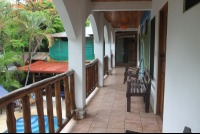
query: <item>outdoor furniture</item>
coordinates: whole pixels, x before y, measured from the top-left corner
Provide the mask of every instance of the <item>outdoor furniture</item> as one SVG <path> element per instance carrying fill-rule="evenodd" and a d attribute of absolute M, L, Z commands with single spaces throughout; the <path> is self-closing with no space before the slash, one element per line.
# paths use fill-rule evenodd
<path fill-rule="evenodd" d="M 145 112 L 148 113 L 149 113 L 150 96 L 151 86 L 151 77 L 145 68 L 144 73 L 144 74 L 142 78 L 142 79 L 138 80 L 140 79 L 131 79 L 132 75 L 132 72 L 129 72 L 129 80 L 127 82 L 127 89 L 126 93 L 127 101 L 127 112 L 130 112 L 131 106 L 131 96 L 142 96 L 144 97 L 145 105 Z"/>
<path fill-rule="evenodd" d="M 15 108 L 19 107 L 19 112 L 21 113 L 22 104 L 20 99 L 17 100 L 13 102 L 15 104 Z"/>
<path fill-rule="evenodd" d="M 191 128 L 187 127 L 185 127 L 183 133 L 192 133 L 191 130 Z"/>
<path fill-rule="evenodd" d="M 31 105 L 33 102 L 36 106 L 35 99 L 35 95 L 34 95 L 29 99 Z"/>
<path fill-rule="evenodd" d="M 133 72 L 131 73 L 131 77 L 138 79 L 140 67 L 141 67 L 141 62 L 142 64 L 143 58 L 140 62 L 139 67 L 133 66 L 127 66 L 125 67 L 124 80 L 124 85 L 127 80 L 128 75 L 129 77 L 129 71 Z"/>

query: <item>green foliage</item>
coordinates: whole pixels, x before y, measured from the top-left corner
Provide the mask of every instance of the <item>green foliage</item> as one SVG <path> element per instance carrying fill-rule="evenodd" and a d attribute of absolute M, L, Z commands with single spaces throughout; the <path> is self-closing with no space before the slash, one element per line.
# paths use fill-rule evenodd
<path fill-rule="evenodd" d="M 85 23 L 85 27 L 89 27 L 90 23 L 90 21 L 88 17 Z"/>
<path fill-rule="evenodd" d="M 13 91 L 15 89 L 21 88 L 21 87 L 20 83 L 16 80 L 17 78 L 17 73 L 20 78 L 24 79 L 25 75 L 23 72 L 24 71 L 16 70 L 9 70 L 7 69 L 8 65 L 14 62 L 17 62 L 22 65 L 24 64 L 22 62 L 19 55 L 12 51 L 9 52 L 5 54 L 6 55 L 0 57 L 0 85 L 4 85 L 2 86 L 9 92 Z"/>

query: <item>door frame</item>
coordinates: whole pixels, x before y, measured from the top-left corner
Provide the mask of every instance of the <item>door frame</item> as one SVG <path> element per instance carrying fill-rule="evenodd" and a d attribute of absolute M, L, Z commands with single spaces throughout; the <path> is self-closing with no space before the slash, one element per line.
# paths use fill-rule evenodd
<path fill-rule="evenodd" d="M 160 52 L 160 47 L 162 43 L 161 44 L 162 40 L 161 34 L 162 26 L 163 26 L 161 22 L 163 21 L 161 20 L 163 17 L 162 18 L 163 14 L 161 12 L 166 8 L 168 8 L 168 1 L 161 9 L 159 13 L 159 38 L 158 53 L 158 75 L 157 79 L 158 77 L 157 81 L 158 79 L 157 84 L 157 103 L 156 110 L 156 114 L 159 115 L 161 114 L 160 111 L 161 102 L 160 104 L 161 96 L 161 92 L 160 87 L 161 89 L 160 85 L 161 87 L 161 67 L 159 58 Z M 166 64 L 165 65 L 166 67 Z"/>

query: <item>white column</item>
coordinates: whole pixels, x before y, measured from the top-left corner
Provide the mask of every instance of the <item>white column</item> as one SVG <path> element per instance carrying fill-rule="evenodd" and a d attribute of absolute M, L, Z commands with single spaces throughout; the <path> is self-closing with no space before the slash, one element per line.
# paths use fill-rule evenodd
<path fill-rule="evenodd" d="M 73 69 L 75 72 L 75 94 L 76 108 L 82 110 L 86 105 L 86 77 L 85 58 L 85 16 L 85 0 L 80 0 L 82 1 L 75 1 L 77 2 L 74 6 L 74 12 L 73 12 L 75 19 L 76 17 L 76 22 L 72 22 L 76 24 L 75 34 L 76 32 L 76 39 L 68 39 L 68 47 L 69 65 L 69 70 Z M 85 114 L 85 111 L 82 111 L 78 113 L 80 113 L 80 117 Z"/>
<path fill-rule="evenodd" d="M 97 25 L 99 28 L 99 42 L 95 42 L 95 41 L 94 39 L 95 54 L 95 58 L 98 58 L 99 59 L 98 70 L 98 75 L 99 87 L 103 87 L 104 79 L 104 13 L 102 12 L 98 12 L 100 13 L 95 13 L 94 15 L 99 18 L 99 21 L 96 21 Z"/>
<path fill-rule="evenodd" d="M 108 57 L 108 69 L 110 72 L 111 68 L 111 23 L 108 23 L 108 28 L 107 26 L 108 34 L 108 42 L 105 43 L 105 55 L 109 56 Z"/>
<path fill-rule="evenodd" d="M 115 31 L 113 27 L 112 29 L 112 41 L 111 48 L 113 56 L 113 60 L 112 58 L 113 63 L 112 64 L 114 69 L 115 67 Z"/>

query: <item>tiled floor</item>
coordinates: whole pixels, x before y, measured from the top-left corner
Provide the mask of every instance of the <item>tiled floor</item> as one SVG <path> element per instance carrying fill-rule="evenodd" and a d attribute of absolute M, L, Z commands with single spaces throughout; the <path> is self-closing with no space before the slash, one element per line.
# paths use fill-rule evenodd
<path fill-rule="evenodd" d="M 152 110 L 150 107 L 150 113 L 145 113 L 145 104 L 142 97 L 132 97 L 131 104 L 131 113 L 126 112 L 126 84 L 123 84 L 123 79 L 124 67 L 120 68 L 113 69 L 112 74 L 107 77 L 104 82 L 105 87 L 99 89 L 95 96 L 88 105 L 86 109 L 87 110 L 87 114 L 85 119 L 77 121 L 70 132 L 73 133 L 123 133 L 127 130 L 135 131 L 142 133 L 142 132 L 147 133 L 162 133 L 162 122 L 159 116 L 154 115 Z"/>

